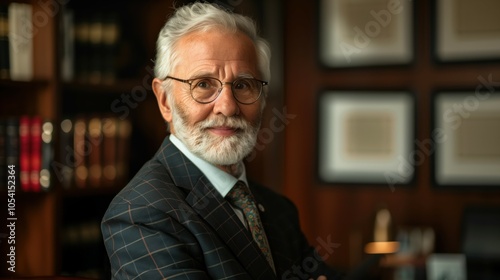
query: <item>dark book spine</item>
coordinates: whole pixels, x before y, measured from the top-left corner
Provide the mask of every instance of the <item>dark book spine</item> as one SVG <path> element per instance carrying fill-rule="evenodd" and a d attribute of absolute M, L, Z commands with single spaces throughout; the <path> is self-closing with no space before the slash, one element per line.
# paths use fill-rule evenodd
<path fill-rule="evenodd" d="M 117 174 L 117 125 L 118 119 L 114 117 L 104 117 L 102 126 L 103 134 L 103 157 L 102 161 L 103 169 L 103 174 L 102 183 L 104 187 L 112 187 L 114 182 L 116 182 Z"/>
<path fill-rule="evenodd" d="M 17 190 L 20 190 L 19 175 L 19 120 L 17 117 L 11 117 L 6 120 L 5 125 L 5 131 L 6 133 L 5 142 L 6 154 L 5 152 L 6 160 L 6 164 L 9 170 L 13 169 L 16 176 L 15 185 Z"/>
<path fill-rule="evenodd" d="M 89 34 L 90 32 L 89 21 L 85 15 L 76 13 L 75 16 L 75 24 L 74 26 L 75 30 L 74 34 L 75 60 L 75 69 L 74 71 L 76 79 L 81 82 L 88 82 L 89 78 L 90 58 L 90 43 Z"/>
<path fill-rule="evenodd" d="M 30 127 L 30 161 L 29 180 L 30 190 L 36 192 L 40 192 L 41 190 L 40 182 L 41 160 L 41 147 L 42 121 L 39 116 L 35 116 L 31 118 Z"/>
<path fill-rule="evenodd" d="M 63 81 L 69 82 L 74 80 L 75 76 L 75 33 L 74 14 L 73 10 L 69 9 L 69 8 L 65 6 L 61 8 L 61 12 L 60 29 L 59 33 L 61 49 L 60 47 L 60 63 L 61 77 Z"/>
<path fill-rule="evenodd" d="M 118 124 L 117 135 L 117 184 L 125 184 L 128 178 L 130 154 L 130 139 L 132 131 L 132 126 L 130 120 L 119 120 Z"/>
<path fill-rule="evenodd" d="M 76 188 L 86 188 L 88 185 L 88 164 L 87 162 L 89 150 L 89 144 L 86 140 L 87 134 L 87 120 L 83 117 L 78 117 L 74 122 L 74 132 L 73 136 L 74 154 L 74 160 L 75 184 Z"/>
<path fill-rule="evenodd" d="M 98 84 L 102 82 L 103 78 L 102 68 L 103 52 L 103 46 L 102 42 L 103 36 L 103 23 L 101 13 L 96 12 L 91 16 L 89 24 L 89 42 L 90 54 L 89 59 L 90 61 L 88 78 L 90 83 L 94 84 Z"/>
<path fill-rule="evenodd" d="M 59 148 L 59 155 L 58 160 L 54 160 L 51 165 L 55 175 L 55 179 L 59 181 L 64 189 L 69 189 L 73 187 L 74 181 L 75 158 L 74 154 L 74 142 L 73 138 L 74 134 L 74 123 L 72 119 L 65 119 L 61 121 L 59 128 L 60 129 Z"/>
<path fill-rule="evenodd" d="M 88 153 L 88 161 L 89 183 L 89 187 L 100 187 L 102 178 L 102 141 L 103 137 L 102 130 L 102 122 L 100 116 L 95 116 L 90 118 L 88 122 L 88 132 L 86 140 L 88 143 L 89 148 Z"/>
<path fill-rule="evenodd" d="M 9 47 L 9 35 L 8 12 L 8 6 L 4 4 L 0 4 L 0 79 L 8 79 L 10 76 L 10 68 Z"/>
<path fill-rule="evenodd" d="M 7 176 L 6 155 L 6 146 L 5 148 L 6 140 L 6 130 L 5 121 L 4 119 L 0 119 L 0 190 L 7 190 Z"/>
<path fill-rule="evenodd" d="M 42 123 L 41 136 L 41 164 L 39 176 L 39 183 L 41 190 L 46 191 L 50 190 L 53 185 L 53 181 L 51 171 L 51 167 L 54 157 L 54 152 L 53 145 L 54 129 L 53 122 L 46 120 Z"/>
<path fill-rule="evenodd" d="M 101 70 L 103 77 L 103 83 L 107 84 L 111 84 L 115 82 L 117 78 L 118 72 L 117 74 L 118 63 L 117 58 L 118 48 L 118 44 L 120 36 L 120 27 L 118 19 L 118 15 L 115 13 L 108 13 L 110 14 L 103 18 L 102 46 Z"/>
<path fill-rule="evenodd" d="M 27 192 L 31 190 L 30 183 L 31 160 L 30 147 L 30 117 L 26 116 L 21 116 L 19 119 L 19 130 L 18 134 L 19 140 L 19 170 L 20 186 L 22 191 Z"/>

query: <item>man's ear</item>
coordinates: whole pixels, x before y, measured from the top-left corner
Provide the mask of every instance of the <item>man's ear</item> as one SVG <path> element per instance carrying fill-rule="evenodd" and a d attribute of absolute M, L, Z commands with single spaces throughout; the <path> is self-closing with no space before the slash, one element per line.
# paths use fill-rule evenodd
<path fill-rule="evenodd" d="M 166 122 L 170 123 L 172 119 L 171 107 L 169 103 L 169 98 L 167 98 L 167 93 L 163 84 L 163 81 L 157 78 L 154 78 L 152 82 L 152 88 L 154 93 L 155 93 L 160 111 L 161 114 Z"/>

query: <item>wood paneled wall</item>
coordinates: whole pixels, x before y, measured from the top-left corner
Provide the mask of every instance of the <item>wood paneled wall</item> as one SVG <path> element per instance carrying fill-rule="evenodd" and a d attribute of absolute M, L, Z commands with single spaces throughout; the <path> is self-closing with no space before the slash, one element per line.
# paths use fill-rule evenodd
<path fill-rule="evenodd" d="M 431 185 L 431 159 L 427 158 L 416 170 L 415 184 L 407 188 L 398 186 L 393 192 L 389 186 L 341 185 L 329 185 L 320 183 L 316 178 L 317 109 L 316 104 L 319 91 L 324 88 L 359 89 L 407 89 L 415 92 L 417 105 L 416 122 L 416 136 L 418 140 L 431 139 L 431 94 L 435 89 L 475 88 L 478 84 L 477 77 L 492 75 L 494 81 L 500 81 L 500 63 L 438 65 L 433 61 L 431 51 L 432 36 L 431 11 L 432 1 L 426 0 L 416 2 L 415 31 L 416 54 L 414 63 L 408 66 L 347 69 L 324 69 L 318 62 L 318 1 L 289 0 L 284 2 L 285 31 L 284 40 L 284 97 L 288 113 L 297 115 L 286 127 L 283 193 L 294 201 L 299 208 L 303 228 L 310 242 L 317 244 L 319 239 L 329 240 L 340 245 L 328 258 L 328 262 L 338 267 L 348 268 L 355 263 L 361 252 L 352 242 L 357 233 L 364 242 L 370 242 L 374 213 L 381 206 L 386 206 L 391 212 L 395 226 L 432 226 L 436 232 L 436 250 L 440 252 L 460 252 L 460 231 L 462 211 L 469 205 L 500 205 L 500 191 L 489 192 L 437 189 Z"/>

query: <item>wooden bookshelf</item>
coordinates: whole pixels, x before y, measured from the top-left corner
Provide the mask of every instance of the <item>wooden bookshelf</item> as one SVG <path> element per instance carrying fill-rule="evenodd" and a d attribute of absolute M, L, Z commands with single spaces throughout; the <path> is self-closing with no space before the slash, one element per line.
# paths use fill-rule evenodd
<path fill-rule="evenodd" d="M 7 244 L 6 239 L 2 239 L 0 246 L 1 253 L 0 258 L 3 264 L 0 273 L 2 277 L 41 275 L 54 275 L 56 271 L 55 261 L 57 257 L 56 242 L 56 217 L 58 198 L 56 192 L 33 194 L 16 191 L 15 196 L 15 241 L 15 273 L 8 271 L 6 263 L 7 253 L 11 251 L 10 246 L 14 244 Z M 33 14 L 44 15 L 44 22 L 33 21 L 33 31 L 37 33 L 33 38 L 33 78 L 29 81 L 22 81 L 0 80 L 0 97 L 2 101 L 0 105 L 1 116 L 37 115 L 49 119 L 58 119 L 58 113 L 56 100 L 57 94 L 56 53 L 56 22 L 55 18 L 47 16 L 41 6 L 37 5 L 38 1 L 21 1 L 25 3 L 32 4 Z M 6 225 L 6 207 L 2 202 L 2 224 Z M 7 199 L 7 191 L 1 190 L 2 201 Z M 2 1 L 0 5 L 9 5 L 11 1 Z M 2 228 L 1 232 L 4 233 L 6 229 Z"/>
<path fill-rule="evenodd" d="M 120 112 L 113 111 L 111 104 L 126 95 L 138 98 L 134 90 L 147 93 L 140 97 L 124 118 L 133 126 L 129 145 L 141 144 L 140 152 L 130 152 L 127 165 L 129 177 L 151 156 L 165 135 L 164 124 L 157 110 L 154 96 L 148 87 L 152 79 L 152 60 L 154 56 L 156 36 L 171 10 L 173 1 L 108 1 L 104 3 L 97 1 L 71 1 L 1 0 L 0 5 L 6 6 L 19 2 L 31 5 L 33 18 L 33 78 L 26 81 L 12 80 L 8 78 L 0 79 L 0 118 L 17 117 L 24 115 L 37 116 L 51 120 L 54 126 L 54 160 L 60 159 L 62 146 L 59 125 L 63 119 L 97 115 L 121 117 Z M 16 203 L 15 208 L 16 225 L 15 232 L 15 273 L 8 271 L 6 264 L 10 246 L 7 242 L 9 231 L 6 227 L 7 213 L 3 202 L 0 216 L 3 226 L 0 230 L 0 260 L 3 264 L 0 271 L 0 278 L 36 277 L 61 275 L 87 277 L 97 279 L 108 279 L 109 270 L 100 232 L 100 221 L 111 199 L 124 185 L 128 177 L 107 187 L 97 187 L 89 185 L 84 189 L 65 188 L 56 176 L 52 174 L 52 185 L 49 191 L 27 193 L 17 190 L 15 194 Z M 67 34 L 62 30 L 64 14 L 70 10 L 91 19 L 95 11 L 108 11 L 112 8 L 120 19 L 118 23 L 123 41 L 117 41 L 124 47 L 117 52 L 121 57 L 115 57 L 121 68 L 111 82 L 82 81 L 75 76 L 70 80 L 62 74 L 63 49 Z M 8 193 L 6 189 L 0 188 L 1 201 L 6 200 Z M 159 133 L 150 133 L 154 129 Z"/>

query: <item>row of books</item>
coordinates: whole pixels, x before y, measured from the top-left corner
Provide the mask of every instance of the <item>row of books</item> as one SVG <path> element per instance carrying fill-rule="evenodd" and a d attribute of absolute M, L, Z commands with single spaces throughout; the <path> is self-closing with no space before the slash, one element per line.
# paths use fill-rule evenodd
<path fill-rule="evenodd" d="M 30 116 L 24 115 L 17 117 L 11 117 L 0 120 L 0 189 L 6 189 L 15 185 L 16 189 L 26 192 L 39 192 L 45 190 L 49 190 L 52 186 L 52 181 L 50 169 L 54 154 L 53 151 L 53 136 L 54 130 L 53 123 L 48 120 L 44 120 L 39 116 Z M 7 172 L 14 169 L 15 173 Z"/>
<path fill-rule="evenodd" d="M 57 35 L 58 57 L 60 57 L 60 74 L 63 81 L 97 84 L 113 84 L 117 79 L 135 77 L 142 68 L 144 57 L 142 43 L 137 41 L 130 31 L 124 32 L 122 12 L 116 12 L 115 7 L 100 8 L 93 5 L 73 8 L 71 4 L 58 6 L 57 19 L 59 19 L 56 25 L 59 29 Z M 46 21 L 50 14 L 40 14 L 33 5 L 40 5 L 41 3 L 32 4 L 23 2 L 0 3 L 0 79 L 9 79 L 17 81 L 31 81 L 34 77 L 34 37 L 39 29 L 45 27 Z"/>
<path fill-rule="evenodd" d="M 9 4 L 0 4 L 0 79 L 8 79 L 22 81 L 33 80 L 33 16 L 32 5 L 25 3 L 18 3 L 14 2 Z"/>
<path fill-rule="evenodd" d="M 108 116 L 85 116 L 62 120 L 57 126 L 51 120 L 44 120 L 39 116 L 22 116 L 4 118 L 0 120 L 0 190 L 7 190 L 8 186 L 15 185 L 17 191 L 30 192 L 48 191 L 53 187 L 56 180 L 66 189 L 76 189 L 122 186 L 128 178 L 129 169 L 130 141 L 132 127 L 130 121 Z M 58 158 L 55 158 L 54 139 L 58 133 L 60 138 Z M 13 167 L 14 173 L 9 174 L 9 166 Z"/>
<path fill-rule="evenodd" d="M 53 164 L 54 170 L 58 179 L 66 189 L 75 189 L 110 187 L 117 186 L 124 184 L 128 178 L 128 173 L 130 149 L 130 140 L 132 129 L 130 121 L 121 119 L 113 116 L 97 115 L 92 116 L 80 116 L 75 118 L 62 120 L 60 124 L 60 156 Z"/>
<path fill-rule="evenodd" d="M 65 7 L 62 11 L 60 30 L 62 43 L 61 58 L 61 77 L 65 82 L 78 81 L 83 83 L 100 84 L 111 84 L 116 81 L 118 75 L 119 61 L 120 24 L 118 14 L 110 11 L 95 11 L 90 12 L 86 10 L 81 11 Z"/>

